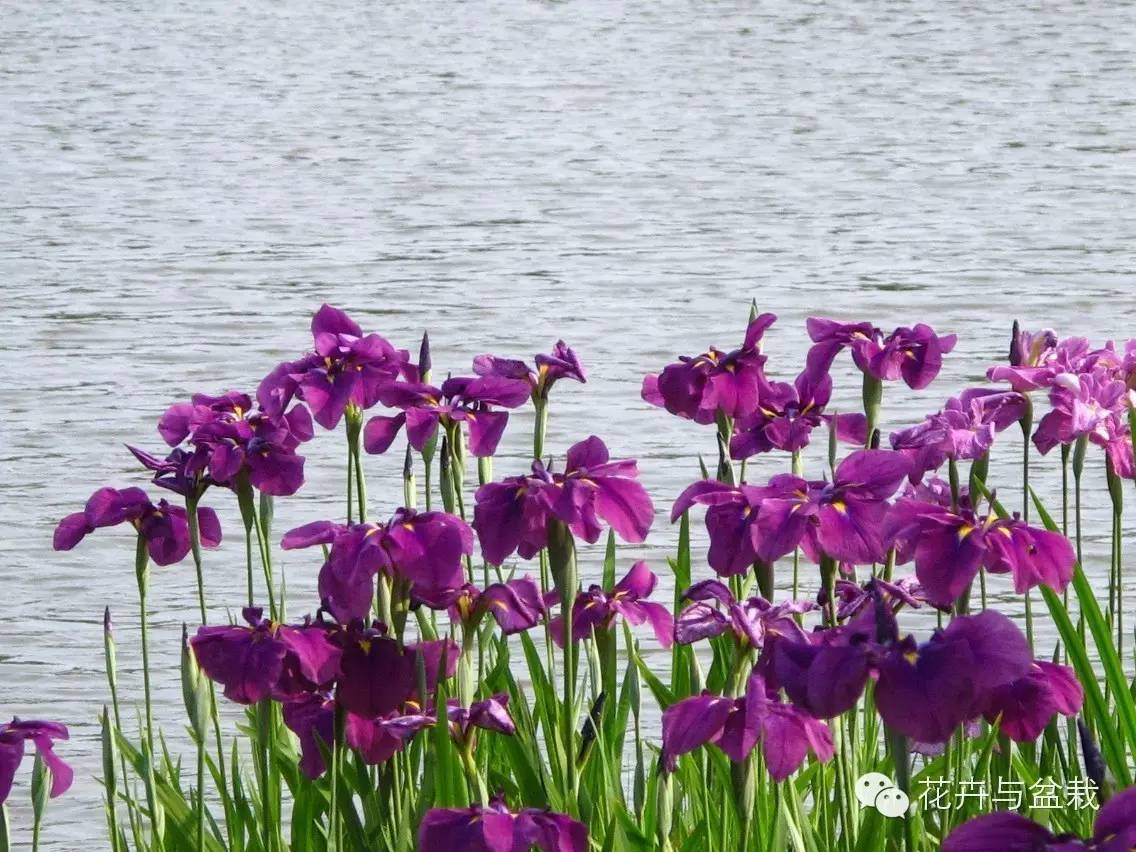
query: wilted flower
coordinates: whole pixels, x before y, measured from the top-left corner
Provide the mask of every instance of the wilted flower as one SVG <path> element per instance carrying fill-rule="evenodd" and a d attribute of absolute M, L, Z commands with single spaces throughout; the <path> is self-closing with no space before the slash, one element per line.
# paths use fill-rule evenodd
<path fill-rule="evenodd" d="M 540 461 L 534 461 L 531 475 L 513 477 L 481 486 L 476 493 L 474 523 L 485 559 L 499 566 L 513 551 L 528 560 L 547 544 L 549 520 L 558 519 L 568 525 L 573 534 L 593 544 L 602 532 L 599 519 L 603 518 L 625 541 L 640 542 L 644 540 L 653 518 L 653 506 L 643 486 L 637 480 L 638 472 L 635 460 L 610 461 L 607 447 L 598 437 L 592 436 L 568 448 L 564 473 L 550 473 Z"/>
<path fill-rule="evenodd" d="M 493 376 L 470 378 L 450 378 L 440 388 L 420 383 L 389 383 L 379 391 L 379 402 L 388 407 L 402 409 L 401 413 L 391 416 L 376 416 L 367 423 L 363 435 L 364 446 L 368 453 L 381 454 L 387 451 L 405 424 L 410 445 L 420 452 L 435 435 L 440 424 L 446 429 L 463 422 L 468 426 L 470 450 L 475 457 L 494 455 L 508 420 L 508 412 L 494 410 L 493 406 L 516 408 L 529 398 L 529 386 L 524 382 Z"/>
<path fill-rule="evenodd" d="M 401 375 L 416 373 L 409 365 L 409 353 L 395 348 L 384 338 L 376 334 L 364 335 L 360 327 L 341 310 L 324 304 L 313 318 L 311 328 L 314 340 L 314 352 L 295 361 L 282 363 L 263 379 L 257 391 L 257 399 L 264 411 L 273 416 L 281 416 L 296 396 L 305 402 L 316 422 L 327 429 L 335 428 L 349 405 L 366 410 L 378 402 L 380 389 Z"/>
<path fill-rule="evenodd" d="M 834 753 L 833 741 L 827 725 L 794 706 L 781 701 L 776 691 L 768 688 L 761 674 L 755 670 L 750 676 L 744 696 L 736 699 L 715 696 L 707 693 L 678 701 L 663 712 L 661 761 L 667 771 L 675 771 L 678 757 L 704 744 L 715 744 L 734 762 L 743 762 L 760 741 L 767 770 L 775 781 L 782 781 L 799 768 L 811 750 L 821 762 L 831 759 Z"/>
<path fill-rule="evenodd" d="M 95 529 L 130 523 L 146 542 L 149 555 L 156 564 L 164 566 L 178 562 L 188 554 L 191 546 L 186 509 L 169 504 L 164 498 L 155 505 L 141 489 L 132 487 L 121 490 L 105 487 L 96 491 L 89 499 L 83 511 L 68 515 L 58 525 L 54 534 L 53 548 L 58 551 L 70 550 Z M 221 528 L 215 512 L 208 508 L 197 508 L 197 515 L 201 544 L 206 547 L 217 547 L 221 540 Z"/>
<path fill-rule="evenodd" d="M 379 572 L 407 582 L 420 594 L 430 594 L 462 584 L 462 558 L 472 552 L 473 538 L 470 528 L 457 517 L 443 512 L 417 512 L 411 509 L 399 509 L 388 523 L 362 523 L 349 526 L 327 521 L 314 522 L 291 530 L 282 539 L 281 546 L 287 550 L 323 544 L 331 546 L 329 555 L 320 570 L 319 581 L 320 598 L 326 608 L 341 623 L 368 616 L 374 596 L 374 579 Z"/>
<path fill-rule="evenodd" d="M 854 362 L 863 373 L 881 381 L 893 381 L 902 378 L 912 389 L 922 389 L 929 385 L 939 373 L 942 363 L 942 356 L 952 351 L 957 341 L 956 335 L 938 336 L 931 327 L 920 323 L 911 328 L 901 327 L 885 336 L 881 330 L 866 323 L 846 324 L 814 317 L 807 320 L 808 333 L 814 344 L 807 355 L 807 372 L 815 376 L 826 374 L 837 354 L 846 347 L 851 350 Z"/>
<path fill-rule="evenodd" d="M 593 630 L 600 632 L 610 629 L 619 615 L 631 624 L 638 625 L 649 622 L 657 640 L 666 649 L 673 641 L 674 621 L 668 609 L 662 605 L 645 600 L 653 591 L 657 581 L 656 575 L 648 569 L 646 562 L 640 561 L 634 564 L 627 574 L 608 591 L 595 584 L 578 595 L 572 609 L 572 633 L 574 642 L 591 637 Z M 554 618 L 550 632 L 558 645 L 564 642 L 563 615 Z"/>
<path fill-rule="evenodd" d="M 586 382 L 585 372 L 573 350 L 562 340 L 558 340 L 549 354 L 537 354 L 534 359 L 536 366 L 535 371 L 522 361 L 485 354 L 475 357 L 473 363 L 474 372 L 479 375 L 526 381 L 534 402 L 539 402 L 547 399 L 552 386 L 561 379 L 566 378 L 582 383 Z"/>
<path fill-rule="evenodd" d="M 51 773 L 50 797 L 54 798 L 69 790 L 73 780 L 73 769 L 54 753 L 54 741 L 70 739 L 67 727 L 56 722 L 25 720 L 14 719 L 9 723 L 0 725 L 0 807 L 4 804 L 10 793 L 16 772 L 20 765 L 25 751 L 25 743 L 31 740 L 37 753 Z"/>
<path fill-rule="evenodd" d="M 727 353 L 713 347 L 699 356 L 681 356 L 679 361 L 669 365 L 658 375 L 646 375 L 642 385 L 642 398 L 650 404 L 664 408 L 670 413 L 703 424 L 713 423 L 719 413 L 732 418 L 744 417 L 754 411 L 758 405 L 761 386 L 765 383 L 764 372 L 765 356 L 760 353 L 761 340 L 765 332 L 776 320 L 775 314 L 767 313 L 756 317 L 749 323 L 741 348 Z"/>
<path fill-rule="evenodd" d="M 817 605 L 807 601 L 788 601 L 775 606 L 761 597 L 752 597 L 744 601 L 738 601 L 724 584 L 715 580 L 705 580 L 691 586 L 683 595 L 684 599 L 693 602 L 679 613 L 674 626 L 674 639 L 680 644 L 688 644 L 732 630 L 739 641 L 760 649 L 769 635 L 790 634 L 804 641 L 806 635 L 793 616 L 813 610 Z"/>
<path fill-rule="evenodd" d="M 540 809 L 526 808 L 517 813 L 510 812 L 502 799 L 496 797 L 488 806 L 476 805 L 463 809 L 433 809 L 427 812 L 419 826 L 418 845 L 420 851 L 445 850 L 449 852 L 508 852 L 536 847 L 543 852 L 588 852 L 587 828 L 581 823 L 567 816 Z"/>
<path fill-rule="evenodd" d="M 1082 839 L 1068 834 L 1056 835 L 1045 827 L 1017 813 L 1002 811 L 977 817 L 959 826 L 943 841 L 942 852 L 1129 852 L 1136 844 L 1136 788 L 1130 788 L 1115 796 L 1102 806 L 1095 820 L 1092 838 Z"/>

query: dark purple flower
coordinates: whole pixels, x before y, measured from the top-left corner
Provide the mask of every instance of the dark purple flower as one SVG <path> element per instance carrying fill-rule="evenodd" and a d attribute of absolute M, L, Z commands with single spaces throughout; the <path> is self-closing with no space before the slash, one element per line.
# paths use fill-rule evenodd
<path fill-rule="evenodd" d="M 821 762 L 829 760 L 835 751 L 828 726 L 792 705 L 781 702 L 775 691 L 768 689 L 761 674 L 755 671 L 749 678 L 745 696 L 734 699 L 705 694 L 678 701 L 663 712 L 661 761 L 667 771 L 675 771 L 678 757 L 704 744 L 716 744 L 733 762 L 743 762 L 760 741 L 767 768 L 775 781 L 782 781 L 799 768 L 811 750 Z"/>
<path fill-rule="evenodd" d="M 175 448 L 162 459 L 141 449 L 128 445 L 127 448 L 144 467 L 154 473 L 153 483 L 183 496 L 187 496 L 199 493 L 207 486 L 216 484 L 208 475 L 202 476 L 198 471 L 195 456 L 182 448 Z"/>
<path fill-rule="evenodd" d="M 281 416 L 296 396 L 305 402 L 316 422 L 327 429 L 334 429 L 349 406 L 367 410 L 378 402 L 380 389 L 398 377 L 415 371 L 409 365 L 409 353 L 395 348 L 384 338 L 376 334 L 364 335 L 360 327 L 341 310 L 324 304 L 312 319 L 314 352 L 295 361 L 282 363 L 263 379 L 257 391 L 257 399 L 263 409 L 272 416 Z"/>
<path fill-rule="evenodd" d="M 1136 846 L 1136 788 L 1129 788 L 1116 795 L 1103 805 L 1095 819 L 1093 836 L 1085 841 L 1070 835 L 1055 835 L 1046 828 L 1017 813 L 1001 812 L 979 816 L 959 826 L 943 841 L 942 852 L 1127 852 Z"/>
<path fill-rule="evenodd" d="M 369 720 L 392 713 L 402 707 L 414 694 L 416 683 L 416 667 L 414 653 L 409 647 L 404 651 L 395 640 L 386 636 L 383 630 L 352 625 L 336 634 L 342 649 L 336 692 L 336 702 L 347 711 Z"/>
<path fill-rule="evenodd" d="M 269 697 L 282 701 L 292 700 L 330 685 L 338 676 L 342 651 L 332 640 L 326 628 L 319 624 L 292 626 L 279 624 L 262 617 L 262 609 L 249 607 L 241 611 L 246 625 L 202 626 L 190 641 L 197 663 L 208 678 L 223 685 L 224 696 L 237 703 L 254 704 Z"/>
<path fill-rule="evenodd" d="M 600 632 L 611 629 L 617 617 L 621 616 L 632 625 L 650 624 L 657 641 L 665 648 L 671 647 L 674 633 L 674 621 L 667 607 L 645 600 L 654 589 L 658 579 L 643 560 L 634 564 L 627 574 L 608 592 L 595 584 L 577 596 L 572 609 L 572 623 L 573 640 L 578 641 L 591 637 L 593 631 Z M 558 616 L 552 622 L 551 633 L 557 644 L 564 644 L 563 616 Z"/>
<path fill-rule="evenodd" d="M 54 534 L 53 548 L 58 551 L 71 550 L 88 534 L 97 529 L 129 522 L 145 540 L 150 557 L 157 564 L 163 566 L 178 562 L 188 554 L 191 545 L 186 510 L 163 499 L 156 504 L 139 488 L 116 489 L 105 487 L 96 491 L 89 499 L 83 511 L 69 515 L 58 524 Z M 201 544 L 206 547 L 217 547 L 221 540 L 221 530 L 217 516 L 212 509 L 202 507 L 197 510 Z"/>
<path fill-rule="evenodd" d="M 1056 714 L 1075 716 L 1083 705 L 1083 690 L 1070 667 L 1036 659 L 1024 676 L 996 688 L 983 701 L 981 712 L 990 723 L 999 722 L 999 731 L 1017 742 L 1033 742 Z"/>
<path fill-rule="evenodd" d="M 573 350 L 562 340 L 558 340 L 549 354 L 539 354 L 535 356 L 536 370 L 532 369 L 524 361 L 501 358 L 487 353 L 474 358 L 473 365 L 474 372 L 478 375 L 525 381 L 528 385 L 534 402 L 547 399 L 552 386 L 561 379 L 566 378 L 582 383 L 586 382 L 585 372 Z"/>
<path fill-rule="evenodd" d="M 457 517 L 443 512 L 420 512 L 400 508 L 388 523 L 363 523 L 347 526 L 328 521 L 316 522 L 291 530 L 282 539 L 281 546 L 285 549 L 309 547 L 318 544 L 330 545 L 329 556 L 321 568 L 319 579 L 320 598 L 327 610 L 341 623 L 368 616 L 374 596 L 374 579 L 379 572 L 407 582 L 416 593 L 427 596 L 462 584 L 462 558 L 472 552 L 472 530 Z"/>
<path fill-rule="evenodd" d="M 377 454 L 385 453 L 405 424 L 410 445 L 420 452 L 436 434 L 439 424 L 446 430 L 464 422 L 468 427 L 470 450 L 475 457 L 494 455 L 508 420 L 508 412 L 495 410 L 493 406 L 514 409 L 529 399 L 529 384 L 520 381 L 496 376 L 448 379 L 440 389 L 427 384 L 391 383 L 379 391 L 379 402 L 388 407 L 402 409 L 402 413 L 392 416 L 376 416 L 367 423 L 363 436 L 366 452 Z"/>
<path fill-rule="evenodd" d="M 475 728 L 511 735 L 515 733 L 516 728 L 507 708 L 509 698 L 507 694 L 501 693 L 473 703 L 468 707 L 463 707 L 455 698 L 448 701 L 447 715 L 452 736 L 459 742 L 468 742 Z"/>
<path fill-rule="evenodd" d="M 69 740 L 68 729 L 60 723 L 44 721 L 20 720 L 15 718 L 9 723 L 0 725 L 0 807 L 8 799 L 13 783 L 15 774 L 24 756 L 26 742 L 31 741 L 44 764 L 51 772 L 50 798 L 54 798 L 69 790 L 73 780 L 73 769 L 54 753 L 54 740 Z"/>
<path fill-rule="evenodd" d="M 1042 584 L 1061 592 L 1072 578 L 1075 556 L 1072 546 L 1062 534 L 1032 527 L 1017 518 L 1000 519 L 993 515 L 979 519 L 964 499 L 956 510 L 933 503 L 906 498 L 897 502 L 888 519 L 888 539 L 897 546 L 897 560 L 902 563 L 914 557 L 916 574 L 928 601 L 937 606 L 950 607 L 969 587 L 981 566 L 992 572 L 1012 574 L 1016 593 L 1023 594 L 1029 589 Z"/>
<path fill-rule="evenodd" d="M 844 324 L 825 319 L 809 318 L 807 322 L 808 333 L 814 344 L 808 353 L 806 371 L 816 377 L 827 373 L 836 355 L 844 348 L 850 348 L 854 362 L 862 372 L 881 381 L 894 381 L 902 378 L 912 389 L 922 389 L 929 385 L 939 373 L 942 363 L 942 356 L 952 351 L 957 341 L 956 335 L 939 336 L 926 324 L 916 324 L 913 328 L 901 327 L 885 336 L 882 331 L 866 323 Z"/>
<path fill-rule="evenodd" d="M 602 531 L 599 520 L 604 519 L 620 537 L 629 542 L 643 542 L 653 519 L 653 505 L 643 486 L 637 480 L 638 472 L 635 460 L 610 461 L 607 447 L 598 437 L 592 436 L 568 448 L 564 473 L 551 473 L 538 461 L 534 461 L 531 475 L 514 477 L 481 486 L 476 493 L 474 523 L 485 559 L 499 566 L 513 551 L 528 560 L 546 545 L 549 520 L 558 519 L 570 527 L 572 533 L 590 543 L 597 541 Z"/>
<path fill-rule="evenodd" d="M 807 636 L 793 616 L 816 609 L 815 603 L 804 601 L 789 601 L 775 605 L 758 596 L 739 602 L 725 585 L 715 580 L 705 580 L 693 585 L 682 596 L 692 603 L 680 612 L 674 624 L 674 639 L 680 644 L 689 644 L 732 630 L 739 641 L 755 648 L 763 648 L 767 636 L 790 634 L 805 642 Z"/>
<path fill-rule="evenodd" d="M 705 479 L 696 481 L 681 493 L 672 508 L 671 515 L 672 523 L 695 504 L 708 506 L 704 522 L 710 539 L 708 562 L 718 575 L 725 577 L 748 573 L 756 561 L 771 563 L 782 554 L 778 549 L 779 544 L 774 537 L 762 537 L 757 525 L 762 501 L 770 494 L 770 489 L 742 484 L 734 485 Z"/>
<path fill-rule="evenodd" d="M 719 412 L 727 417 L 738 418 L 748 415 L 757 408 L 762 386 L 765 382 L 764 372 L 765 356 L 759 351 L 763 334 L 776 320 L 775 314 L 760 314 L 749 323 L 741 348 L 728 353 L 712 348 L 696 357 L 681 356 L 679 361 L 669 365 L 658 375 L 646 375 L 642 385 L 642 398 L 650 404 L 664 408 L 670 413 L 702 424 L 713 423 Z"/>
<path fill-rule="evenodd" d="M 838 439 L 861 446 L 866 443 L 866 419 L 863 414 L 827 415 L 823 411 L 831 396 L 832 381 L 827 372 L 818 376 L 806 371 L 800 374 L 792 385 L 778 382 L 763 385 L 758 406 L 750 412 L 739 416 L 730 443 L 730 456 L 735 459 L 743 459 L 775 449 L 793 452 L 803 450 L 808 444 L 812 430 L 826 421 L 835 427 Z"/>
<path fill-rule="evenodd" d="M 419 592 L 415 596 L 416 600 L 432 609 L 448 609 L 453 620 L 462 624 L 467 631 L 475 630 L 485 614 L 491 614 L 506 635 L 523 632 L 538 624 L 547 614 L 546 602 L 533 578 L 526 576 L 501 583 L 492 584 L 482 591 L 471 584 L 466 584 L 458 588 Z"/>
<path fill-rule="evenodd" d="M 1026 411 L 1027 401 L 1023 395 L 1012 391 L 1006 392 L 982 388 L 965 390 L 958 398 L 949 399 L 940 413 L 927 417 L 921 424 L 891 434 L 891 446 L 913 460 L 911 480 L 917 484 L 928 471 L 936 470 L 949 459 L 970 460 L 981 458 L 990 450 L 996 434 L 1022 419 Z"/>
<path fill-rule="evenodd" d="M 585 825 L 567 816 L 540 809 L 527 808 L 514 815 L 499 797 L 486 806 L 474 805 L 465 809 L 432 809 L 423 817 L 418 834 L 418 847 L 421 852 L 518 852 L 535 846 L 542 852 L 588 852 L 587 831 Z"/>
<path fill-rule="evenodd" d="M 875 577 L 861 585 L 847 579 L 839 578 L 835 580 L 837 603 L 837 618 L 842 621 L 855 616 L 875 600 L 878 595 L 882 603 L 890 608 L 893 613 L 905 605 L 918 610 L 927 601 L 918 579 L 912 576 L 897 578 L 894 582 Z"/>

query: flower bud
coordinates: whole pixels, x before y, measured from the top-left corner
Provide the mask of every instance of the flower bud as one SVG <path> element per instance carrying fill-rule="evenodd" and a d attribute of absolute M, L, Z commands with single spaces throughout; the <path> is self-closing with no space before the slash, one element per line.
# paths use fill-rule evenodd
<path fill-rule="evenodd" d="M 117 785 L 116 769 L 117 749 L 114 737 L 114 732 L 110 724 L 107 707 L 104 705 L 100 718 L 100 735 L 102 750 L 103 781 L 106 789 L 108 799 L 112 807 L 115 800 Z"/>
<path fill-rule="evenodd" d="M 187 627 L 183 623 L 180 670 L 183 701 L 197 743 L 204 743 L 210 708 L 210 692 L 209 683 L 202 675 L 194 655 L 190 650 Z"/>

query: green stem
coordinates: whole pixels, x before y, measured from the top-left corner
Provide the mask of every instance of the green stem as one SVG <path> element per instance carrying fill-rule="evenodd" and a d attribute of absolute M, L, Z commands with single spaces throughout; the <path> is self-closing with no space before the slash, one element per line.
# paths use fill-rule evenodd
<path fill-rule="evenodd" d="M 147 599 L 149 575 L 149 559 L 146 539 L 140 533 L 137 539 L 135 569 L 139 598 L 141 645 L 143 668 L 145 731 L 144 739 L 145 747 L 144 762 L 147 803 L 151 817 L 152 844 L 155 849 L 161 849 L 163 845 L 162 817 L 156 794 L 156 785 L 153 767 L 154 756 L 153 707 L 150 670 Z"/>

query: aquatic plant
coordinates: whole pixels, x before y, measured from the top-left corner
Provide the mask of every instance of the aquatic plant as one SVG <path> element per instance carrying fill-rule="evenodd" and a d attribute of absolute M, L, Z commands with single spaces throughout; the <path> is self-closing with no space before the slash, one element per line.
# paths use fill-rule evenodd
<path fill-rule="evenodd" d="M 1122 555 L 1123 479 L 1131 479 L 1136 341 L 1120 350 L 1013 328 L 1008 364 L 991 366 L 987 377 L 1006 386 L 967 388 L 880 448 L 884 382 L 926 389 L 957 342 L 922 323 L 885 333 L 871 324 L 809 319 L 810 350 L 793 383 L 775 381 L 761 342 L 776 317 L 752 310 L 740 348 L 681 358 L 642 380 L 644 401 L 709 429 L 718 464 L 668 500 L 680 541 L 667 567 L 637 560 L 622 572 L 619 542 L 643 543 L 656 518 L 636 463 L 591 434 L 547 456 L 552 407 L 562 379 L 586 382 L 580 359 L 562 340 L 532 362 L 479 354 L 469 374 L 434 385 L 428 336 L 412 357 L 327 304 L 312 319 L 313 350 L 275 368 L 249 393 L 200 394 L 170 407 L 157 424 L 167 455 L 129 448 L 157 484 L 183 499 L 153 502 L 140 488 L 102 488 L 55 529 L 55 549 L 69 551 L 93 530 L 127 523 L 134 529 L 145 702 L 136 731 L 124 722 L 108 611 L 104 636 L 110 704 L 101 717 L 109 846 L 119 850 L 557 850 L 958 850 L 1135 848 L 1130 787 L 1136 758 L 1136 703 L 1126 667 Z M 196 772 L 188 779 L 154 721 L 148 625 L 152 563 L 170 567 L 190 556 L 196 571 L 200 624 L 185 631 L 181 651 L 182 689 Z M 274 538 L 274 500 L 297 494 L 306 475 L 299 445 L 314 438 L 313 421 L 329 431 L 344 423 L 347 461 L 343 518 L 313 521 Z M 233 493 L 244 526 L 246 601 L 223 601 L 242 616 L 209 624 L 203 550 L 222 541 L 216 514 L 199 504 L 208 491 L 215 502 Z M 1081 568 L 1083 476 L 1089 444 L 1103 448 L 1113 525 L 1107 601 L 1099 601 Z M 26 739 L 37 746 L 35 839 L 48 775 L 53 796 L 71 781 L 50 745 L 67 730 L 50 722 L 0 725 L 0 802 L 7 796 Z M 273 566 L 275 549 L 321 548 L 316 612 L 293 614 Z M 389 452 L 405 431 L 403 480 L 383 486 L 403 504 L 386 520 L 372 521 L 364 454 Z M 1001 435 L 1018 423 L 1023 436 L 1021 510 L 1007 511 L 987 477 Z M 533 405 L 533 453 L 529 470 L 494 479 L 493 459 L 515 409 Z M 1059 523 L 1029 486 L 1031 442 L 1042 456 L 1059 447 L 1063 483 Z M 863 412 L 832 411 L 834 371 L 845 348 L 861 373 Z M 1054 649 L 1037 647 L 1033 595 L 1040 594 L 1061 641 Z M 807 471 L 805 452 L 820 430 L 828 432 L 825 462 Z M 991 606 L 995 593 L 1024 605 L 1024 628 Z M 786 453 L 781 472 L 751 482 L 752 464 Z M 671 605 L 651 599 L 663 568 L 674 576 Z M 705 568 L 691 538 L 698 514 L 707 529 Z M 599 582 L 582 582 L 581 559 L 603 566 Z M 661 710 L 661 731 L 645 728 L 649 703 Z M 468 457 L 476 458 L 477 486 L 466 482 Z M 1079 797 L 1050 805 L 1058 788 Z M 1034 426 L 1034 405 L 1050 404 Z"/>

